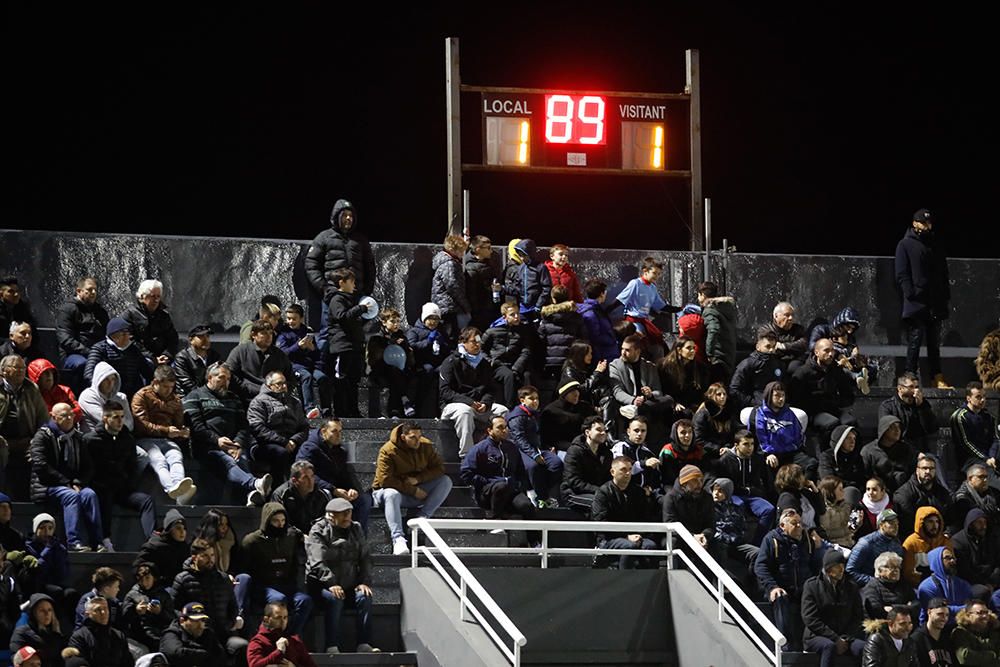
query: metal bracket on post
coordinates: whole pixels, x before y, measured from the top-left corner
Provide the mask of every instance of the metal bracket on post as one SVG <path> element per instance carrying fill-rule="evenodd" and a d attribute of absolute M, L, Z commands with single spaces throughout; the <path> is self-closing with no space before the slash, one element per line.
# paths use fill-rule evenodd
<path fill-rule="evenodd" d="M 703 233 L 702 226 L 704 222 L 702 206 L 702 167 L 701 144 L 700 87 L 700 57 L 698 49 L 687 49 L 686 54 L 686 82 L 685 91 L 690 97 L 689 127 L 690 137 L 690 174 L 691 230 L 691 251 L 701 250 Z"/>
<path fill-rule="evenodd" d="M 462 216 L 461 200 L 462 192 L 460 95 L 459 38 L 446 38 L 445 44 L 446 56 L 446 118 L 448 167 L 447 171 L 448 191 L 448 234 L 461 235 L 466 222 Z"/>

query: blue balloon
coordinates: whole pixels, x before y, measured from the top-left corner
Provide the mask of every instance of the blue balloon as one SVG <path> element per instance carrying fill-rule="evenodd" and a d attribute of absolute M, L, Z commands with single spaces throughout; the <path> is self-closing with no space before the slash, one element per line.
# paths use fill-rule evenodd
<path fill-rule="evenodd" d="M 405 367 L 406 359 L 406 354 L 402 347 L 395 344 L 391 344 L 386 347 L 383 354 L 383 359 L 386 364 L 393 366 L 402 371 Z"/>

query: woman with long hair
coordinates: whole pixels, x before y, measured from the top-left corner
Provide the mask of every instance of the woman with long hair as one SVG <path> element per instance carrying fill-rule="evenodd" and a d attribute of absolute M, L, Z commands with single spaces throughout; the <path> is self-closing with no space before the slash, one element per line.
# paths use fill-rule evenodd
<path fill-rule="evenodd" d="M 718 459 L 725 450 L 731 449 L 735 432 L 740 428 L 739 419 L 739 411 L 735 403 L 729 401 L 726 386 L 717 382 L 710 385 L 704 395 L 704 399 L 693 416 L 695 442 L 704 446 L 706 459 Z"/>
<path fill-rule="evenodd" d="M 802 519 L 802 525 L 807 531 L 819 527 L 819 519 L 825 512 L 826 507 L 814 482 L 808 480 L 802 467 L 794 462 L 780 466 L 775 476 L 774 486 L 779 495 L 777 505 L 779 515 L 784 509 L 793 508 L 797 510 Z"/>
<path fill-rule="evenodd" d="M 827 476 L 820 480 L 818 487 L 826 509 L 819 519 L 819 526 L 828 541 L 849 549 L 853 547 L 855 543 L 853 532 L 849 526 L 849 520 L 853 504 L 845 495 L 844 481 L 835 476 Z"/>
<path fill-rule="evenodd" d="M 570 382 L 575 381 L 579 383 L 580 398 L 585 402 L 595 406 L 600 406 L 609 396 L 609 380 L 608 363 L 605 359 L 593 364 L 593 347 L 585 340 L 576 340 L 569 346 L 566 359 L 562 366 L 561 375 L 558 386 L 563 386 Z"/>
<path fill-rule="evenodd" d="M 700 403 L 709 383 L 709 370 L 706 365 L 697 360 L 697 347 L 694 340 L 680 335 L 669 353 L 657 363 L 663 392 L 674 398 L 676 411 L 691 415 Z"/>

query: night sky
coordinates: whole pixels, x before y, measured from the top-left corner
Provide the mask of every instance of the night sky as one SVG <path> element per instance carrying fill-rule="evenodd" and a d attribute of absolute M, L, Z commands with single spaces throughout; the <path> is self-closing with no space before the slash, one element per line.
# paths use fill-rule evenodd
<path fill-rule="evenodd" d="M 347 196 L 357 207 L 361 228 L 374 241 L 440 242 L 446 227 L 444 37 L 460 37 L 464 84 L 681 93 L 684 82 L 684 48 L 702 51 L 704 193 L 712 199 L 716 244 L 725 236 L 743 252 L 890 254 L 917 207 L 934 210 L 940 241 L 952 257 L 1000 257 L 994 198 L 996 110 L 987 104 L 996 82 L 995 27 L 966 7 L 900 13 L 872 5 L 755 3 L 419 3 L 397 8 L 386 3 L 255 3 L 229 7 L 56 8 L 42 3 L 6 4 L 2 32 L 6 180 L 2 200 L 3 227 L 18 228 L 310 239 L 325 226 L 334 200 Z M 687 245 L 688 197 L 683 183 L 622 177 L 467 174 L 472 200 L 472 230 L 502 242 L 513 236 L 580 246 L 684 249 Z M 465 124 L 479 123 L 474 100 L 465 97 Z"/>

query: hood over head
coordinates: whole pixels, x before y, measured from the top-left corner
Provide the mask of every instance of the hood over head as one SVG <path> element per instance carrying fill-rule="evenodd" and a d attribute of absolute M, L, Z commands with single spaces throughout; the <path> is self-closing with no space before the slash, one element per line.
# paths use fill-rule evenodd
<path fill-rule="evenodd" d="M 31 596 L 26 604 L 22 606 L 23 610 L 27 612 L 29 623 L 33 622 L 33 612 L 36 606 L 43 601 L 47 601 L 55 606 L 53 598 L 48 595 L 41 593 L 36 593 L 31 595 Z"/>
<path fill-rule="evenodd" d="M 286 514 L 286 520 L 287 518 L 287 513 L 285 508 L 281 503 L 272 501 L 264 504 L 261 513 L 260 530 L 265 532 L 268 527 L 271 519 L 277 513 Z"/>
<path fill-rule="evenodd" d="M 982 509 L 976 507 L 969 510 L 966 515 L 963 524 L 963 528 L 967 531 L 972 523 L 980 518 L 987 518 L 987 522 L 989 520 L 986 514 Z"/>
<path fill-rule="evenodd" d="M 856 328 L 860 328 L 861 323 L 857 313 L 852 307 L 844 307 L 833 319 L 832 326 L 836 328 L 845 324 L 853 324 Z"/>
<path fill-rule="evenodd" d="M 338 199 L 335 203 L 331 211 L 330 218 L 331 227 L 337 232 L 341 232 L 340 221 L 341 213 L 346 210 L 351 210 L 354 214 L 354 223 L 351 229 L 353 230 L 357 228 L 358 222 L 357 214 L 351 202 L 345 199 Z"/>
<path fill-rule="evenodd" d="M 525 238 L 520 241 L 514 246 L 515 254 L 519 255 L 522 262 L 526 262 L 529 266 L 535 262 L 536 248 L 535 242 L 530 238 Z"/>
<path fill-rule="evenodd" d="M 121 379 L 119 373 L 109 363 L 101 361 L 97 364 L 95 368 L 90 388 L 100 395 L 99 386 L 106 378 L 114 376 L 115 380 L 113 387 L 110 393 L 113 396 L 119 393 L 121 389 Z"/>
<path fill-rule="evenodd" d="M 176 509 L 171 509 L 167 511 L 163 520 L 163 528 L 164 532 L 168 532 L 174 523 L 179 522 L 186 522 L 184 516 Z"/>
<path fill-rule="evenodd" d="M 714 480 L 712 484 L 713 488 L 718 486 L 720 490 L 725 496 L 727 500 L 732 498 L 734 487 L 734 483 L 730 478 L 721 477 Z"/>
<path fill-rule="evenodd" d="M 787 397 L 787 389 L 782 381 L 773 381 L 764 386 L 763 401 L 765 405 L 770 405 L 773 393 L 779 387 L 785 390 L 786 394 L 786 407 L 788 406 Z"/>
<path fill-rule="evenodd" d="M 939 538 L 944 529 L 944 521 L 940 512 L 937 508 L 930 506 L 921 506 L 916 512 L 914 522 L 914 532 L 922 536 L 921 529 L 922 531 L 923 524 L 929 516 L 937 516 L 940 522 Z"/>
<path fill-rule="evenodd" d="M 508 244 L 508 259 L 516 264 L 522 264 L 522 259 L 516 249 L 517 245 L 521 243 L 521 239 L 517 238 L 513 238 Z"/>
<path fill-rule="evenodd" d="M 901 423 L 900 419 L 891 415 L 885 415 L 879 419 L 877 431 L 877 439 L 880 441 L 888 429 L 895 423 Z"/>
<path fill-rule="evenodd" d="M 56 384 L 58 384 L 59 378 L 59 372 L 56 366 L 51 362 L 44 358 L 39 358 L 30 362 L 27 367 L 27 375 L 30 380 L 38 385 L 38 379 L 45 371 L 50 370 L 54 371 L 54 379 Z"/>
<path fill-rule="evenodd" d="M 855 430 L 854 427 L 845 425 L 839 425 L 833 431 L 830 440 L 830 444 L 834 452 L 834 457 L 836 457 L 842 445 L 851 431 Z"/>
<path fill-rule="evenodd" d="M 933 548 L 927 555 L 929 567 L 933 575 L 941 579 L 945 579 L 950 576 L 946 571 L 943 562 L 943 552 L 950 547 L 942 547 Z"/>

